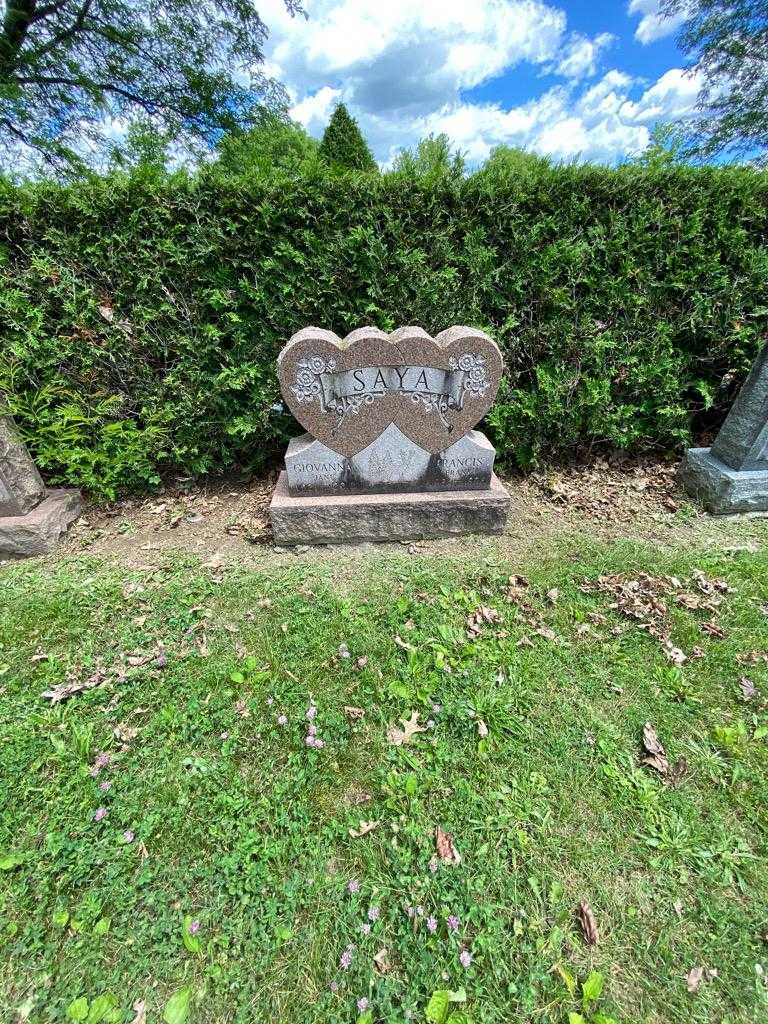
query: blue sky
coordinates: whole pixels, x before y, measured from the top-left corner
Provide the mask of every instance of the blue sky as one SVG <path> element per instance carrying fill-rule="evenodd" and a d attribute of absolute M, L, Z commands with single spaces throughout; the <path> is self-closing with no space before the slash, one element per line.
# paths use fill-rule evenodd
<path fill-rule="evenodd" d="M 579 159 L 613 163 L 643 151 L 655 123 L 674 120 L 694 110 L 699 82 L 684 72 L 685 62 L 674 41 L 676 25 L 659 17 L 657 0 L 625 0 L 593 2 L 582 0 L 305 0 L 307 19 L 288 17 L 282 0 L 259 0 L 258 9 L 271 31 L 267 46 L 268 70 L 289 88 L 293 116 L 319 137 L 336 102 L 342 99 L 356 116 L 379 161 L 386 167 L 399 148 L 412 146 L 429 133 L 445 132 L 473 163 L 483 160 L 496 144 L 520 146 L 561 159 Z"/>

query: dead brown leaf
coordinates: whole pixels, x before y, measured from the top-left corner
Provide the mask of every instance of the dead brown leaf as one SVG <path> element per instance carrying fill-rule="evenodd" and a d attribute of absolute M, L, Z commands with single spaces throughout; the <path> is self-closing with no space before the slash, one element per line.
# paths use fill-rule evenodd
<path fill-rule="evenodd" d="M 599 943 L 599 933 L 594 915 L 589 903 L 585 899 L 579 902 L 578 911 L 578 916 L 579 922 L 584 938 L 588 945 L 595 946 Z"/>
<path fill-rule="evenodd" d="M 689 993 L 697 993 L 703 979 L 704 972 L 704 968 L 700 966 L 692 967 L 686 976 L 687 988 Z"/>
<path fill-rule="evenodd" d="M 725 631 L 718 624 L 713 621 L 708 621 L 701 624 L 701 631 L 708 635 L 720 639 L 725 638 Z"/>
<path fill-rule="evenodd" d="M 478 719 L 476 725 L 477 723 L 477 728 L 478 734 L 481 738 L 485 738 L 489 736 L 489 731 L 487 725 L 482 719 Z"/>
<path fill-rule="evenodd" d="M 368 821 L 360 820 L 358 829 L 350 828 L 349 831 L 349 835 L 354 838 L 360 838 L 368 834 L 378 827 L 381 821 L 377 820 L 372 820 Z"/>
<path fill-rule="evenodd" d="M 757 690 L 755 685 L 748 677 L 741 677 L 739 681 L 739 687 L 741 691 L 743 699 L 746 701 L 752 700 L 757 694 Z"/>
<path fill-rule="evenodd" d="M 405 641 L 398 635 L 393 638 L 396 645 L 402 649 L 409 652 L 415 652 L 417 647 Z"/>
<path fill-rule="evenodd" d="M 737 661 L 741 664 L 757 665 L 762 662 L 764 663 L 768 662 L 768 653 L 763 651 L 753 650 L 748 652 L 743 652 L 737 656 Z"/>
<path fill-rule="evenodd" d="M 654 728 L 650 722 L 646 722 L 643 728 L 643 746 L 647 756 L 643 758 L 641 763 L 654 769 L 665 778 L 669 774 L 670 766 L 664 748 L 660 741 Z"/>
<path fill-rule="evenodd" d="M 344 706 L 344 713 L 347 718 L 353 721 L 362 719 L 365 715 L 365 710 L 361 708 L 353 706 Z"/>
<path fill-rule="evenodd" d="M 383 975 L 389 973 L 391 969 L 391 965 L 386 948 L 382 948 L 373 958 L 375 967 L 378 973 Z"/>
<path fill-rule="evenodd" d="M 417 733 L 427 732 L 426 727 L 419 725 L 418 721 L 419 717 L 417 712 L 413 711 L 409 720 L 402 718 L 399 720 L 403 726 L 402 730 L 398 729 L 395 725 L 390 726 L 387 733 L 388 743 L 398 746 L 409 744 Z"/>
<path fill-rule="evenodd" d="M 146 1002 L 143 1000 L 138 1000 L 133 1005 L 133 1009 L 135 1013 L 135 1017 L 131 1024 L 146 1024 L 147 1017 L 146 1016 Z"/>
<path fill-rule="evenodd" d="M 127 723 L 123 722 L 117 725 L 113 731 L 115 737 L 121 742 L 127 744 L 137 737 L 139 732 L 138 728 L 127 725 Z"/>
<path fill-rule="evenodd" d="M 457 866 L 461 863 L 461 857 L 453 842 L 452 836 L 442 830 L 442 828 L 438 825 L 435 830 L 435 839 L 438 856 L 442 862 L 450 865 Z"/>

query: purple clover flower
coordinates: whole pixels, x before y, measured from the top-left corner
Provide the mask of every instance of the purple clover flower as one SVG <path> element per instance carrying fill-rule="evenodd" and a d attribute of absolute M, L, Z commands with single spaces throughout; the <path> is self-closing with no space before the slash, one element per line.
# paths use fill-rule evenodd
<path fill-rule="evenodd" d="M 98 822 L 104 819 L 108 814 L 108 810 L 104 807 L 99 807 L 96 811 L 93 816 L 94 821 Z"/>
<path fill-rule="evenodd" d="M 113 784 L 112 781 L 102 781 L 99 785 L 99 789 L 103 792 L 107 792 L 111 789 Z"/>
<path fill-rule="evenodd" d="M 448 917 L 446 922 L 447 926 L 450 931 L 454 931 L 458 930 L 459 924 L 459 920 L 457 916 L 452 914 Z"/>
<path fill-rule="evenodd" d="M 123 832 L 123 840 L 127 845 L 133 842 L 135 838 L 135 834 L 132 830 L 128 829 Z"/>
<path fill-rule="evenodd" d="M 377 906 L 371 906 L 368 910 L 368 917 L 371 922 L 374 922 L 378 920 L 380 913 L 380 908 Z"/>
<path fill-rule="evenodd" d="M 472 956 L 468 949 L 462 949 L 460 953 L 459 958 L 461 965 L 466 969 L 468 969 L 472 962 Z"/>
<path fill-rule="evenodd" d="M 189 928 L 189 935 L 195 935 L 200 929 L 200 921 L 196 919 L 190 923 Z"/>
<path fill-rule="evenodd" d="M 281 726 L 287 725 L 288 721 L 286 714 L 280 714 L 277 719 L 277 724 Z"/>
<path fill-rule="evenodd" d="M 317 715 L 318 711 L 316 706 L 310 705 L 306 712 L 306 718 L 311 721 L 315 719 Z"/>
<path fill-rule="evenodd" d="M 426 924 L 428 931 L 433 934 L 437 931 L 438 923 L 434 916 L 429 916 L 427 919 Z"/>
<path fill-rule="evenodd" d="M 349 881 L 348 886 L 347 886 L 349 893 L 354 894 L 358 893 L 360 889 L 360 883 L 357 879 L 353 879 Z"/>
<path fill-rule="evenodd" d="M 368 1009 L 369 1005 L 369 1001 L 366 997 L 362 997 L 357 1000 L 357 1008 L 360 1013 L 364 1012 Z"/>
<path fill-rule="evenodd" d="M 351 965 L 353 957 L 353 946 L 348 946 L 341 955 L 339 965 L 343 970 L 347 970 Z"/>

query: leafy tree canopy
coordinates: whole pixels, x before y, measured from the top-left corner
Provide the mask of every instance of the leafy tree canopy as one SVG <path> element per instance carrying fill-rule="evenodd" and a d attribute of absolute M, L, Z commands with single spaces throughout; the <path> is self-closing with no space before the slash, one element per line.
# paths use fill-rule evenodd
<path fill-rule="evenodd" d="M 421 140 L 415 150 L 401 150 L 395 158 L 393 168 L 395 172 L 408 176 L 430 180 L 442 178 L 462 179 L 466 166 L 463 154 L 452 150 L 449 138 L 445 133 L 436 136 L 431 135 Z"/>
<path fill-rule="evenodd" d="M 335 109 L 323 136 L 320 148 L 320 155 L 328 164 L 351 170 L 368 171 L 376 171 L 377 165 L 356 121 L 351 115 L 343 103 L 339 103 Z"/>
<path fill-rule="evenodd" d="M 270 107 L 284 103 L 283 89 L 259 71 L 267 28 L 249 0 L 0 0 L 0 160 L 12 166 L 23 155 L 35 154 L 54 167 L 85 161 L 108 146 L 109 136 L 138 114 L 151 121 L 158 130 L 170 133 L 181 144 L 201 139 L 209 142 L 219 132 L 242 122 L 253 108 L 255 98 Z M 292 15 L 301 11 L 300 0 L 284 0 Z"/>
<path fill-rule="evenodd" d="M 662 8 L 668 15 L 683 14 L 686 18 L 678 39 L 679 45 L 691 58 L 690 67 L 703 76 L 704 83 L 699 106 L 706 115 L 690 123 L 690 154 L 705 158 L 724 153 L 753 158 L 764 165 L 768 160 L 768 0 L 666 0 Z"/>
<path fill-rule="evenodd" d="M 319 143 L 308 135 L 302 126 L 277 113 L 264 111 L 254 126 L 246 129 L 237 127 L 223 135 L 217 146 L 218 156 L 216 167 L 226 173 L 268 176 L 272 174 L 281 174 L 289 176 L 310 173 L 319 166 Z"/>

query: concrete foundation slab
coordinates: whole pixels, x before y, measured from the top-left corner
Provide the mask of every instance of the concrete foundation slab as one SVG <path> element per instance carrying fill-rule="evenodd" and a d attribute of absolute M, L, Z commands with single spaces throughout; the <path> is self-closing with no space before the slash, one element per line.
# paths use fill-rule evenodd
<path fill-rule="evenodd" d="M 504 530 L 511 501 L 509 494 L 494 473 L 489 490 L 456 491 L 320 496 L 294 496 L 288 492 L 287 472 L 281 472 L 270 507 L 270 516 L 276 543 L 289 545 L 300 544 L 375 542 L 393 542 L 474 534 L 500 534 Z"/>
<path fill-rule="evenodd" d="M 58 540 L 81 514 L 83 506 L 82 498 L 79 492 L 74 490 L 50 490 L 40 504 L 26 515 L 0 517 L 0 560 L 18 559 L 46 554 L 54 548 Z"/>
<path fill-rule="evenodd" d="M 738 470 L 731 468 L 715 456 L 710 448 L 695 448 L 687 451 L 680 469 L 680 479 L 688 493 L 699 500 L 710 512 L 717 514 L 763 511 L 768 510 L 768 463 L 763 462 L 761 466 L 752 465 Z"/>

